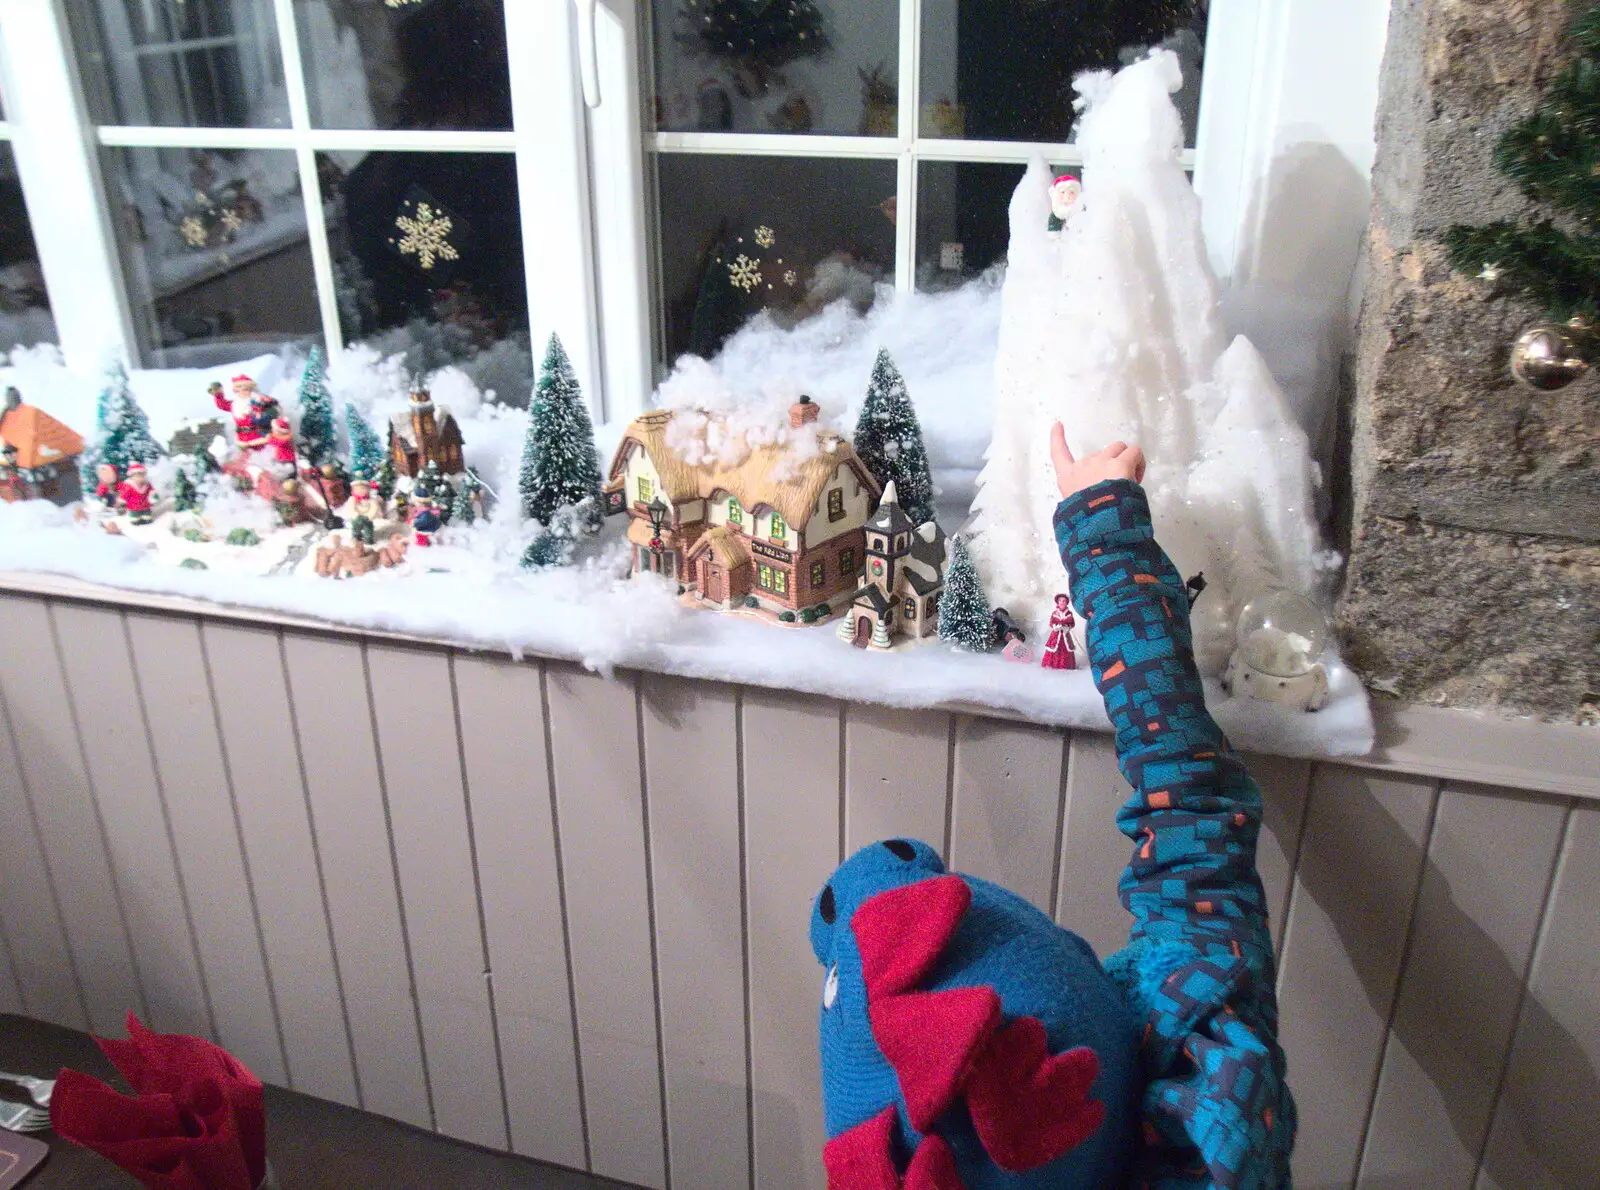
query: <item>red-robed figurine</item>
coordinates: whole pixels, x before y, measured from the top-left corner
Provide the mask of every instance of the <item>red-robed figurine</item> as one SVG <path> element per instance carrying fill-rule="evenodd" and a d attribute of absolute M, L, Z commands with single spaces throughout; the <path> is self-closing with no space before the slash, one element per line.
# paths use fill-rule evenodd
<path fill-rule="evenodd" d="M 121 479 L 117 467 L 109 463 L 100 463 L 96 469 L 97 484 L 94 495 L 107 510 L 115 511 Z"/>
<path fill-rule="evenodd" d="M 242 449 L 249 450 L 266 446 L 273 422 L 278 414 L 277 402 L 257 389 L 252 378 L 244 373 L 231 378 L 232 398 L 225 396 L 220 382 L 213 382 L 208 388 L 217 407 L 234 418 L 237 445 Z"/>
<path fill-rule="evenodd" d="M 1049 618 L 1050 630 L 1041 661 L 1042 667 L 1069 670 L 1076 669 L 1076 661 L 1071 636 L 1071 630 L 1075 622 L 1068 594 L 1058 593 L 1055 597 L 1055 607 Z"/>
<path fill-rule="evenodd" d="M 117 491 L 123 506 L 134 524 L 149 524 L 153 518 L 152 505 L 154 491 L 148 479 L 145 464 L 134 462 L 129 465 L 127 479 L 120 484 Z"/>
<path fill-rule="evenodd" d="M 289 423 L 286 418 L 279 417 L 272 420 L 270 436 L 263 445 L 269 445 L 273 452 L 273 461 L 278 464 L 292 467 L 296 460 L 296 443 Z"/>

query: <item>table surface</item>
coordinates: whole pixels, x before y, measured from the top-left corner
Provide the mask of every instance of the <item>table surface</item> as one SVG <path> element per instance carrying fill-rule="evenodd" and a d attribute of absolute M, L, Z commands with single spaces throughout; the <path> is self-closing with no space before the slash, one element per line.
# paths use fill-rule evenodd
<path fill-rule="evenodd" d="M 377 1186 L 388 1190 L 562 1190 L 627 1190 L 621 1184 L 514 1156 L 491 1152 L 367 1113 L 269 1086 L 266 1090 L 268 1155 L 282 1190 L 344 1190 Z M 0 1013 L 0 1069 L 52 1078 L 66 1065 L 101 1078 L 122 1090 L 128 1089 L 87 1034 Z M 23 1185 L 23 1190 L 137 1190 L 138 1182 L 100 1157 L 48 1133 L 36 1134 L 51 1146 L 51 1156 Z M 0 1083 L 0 1098 L 25 1099 L 16 1087 Z"/>

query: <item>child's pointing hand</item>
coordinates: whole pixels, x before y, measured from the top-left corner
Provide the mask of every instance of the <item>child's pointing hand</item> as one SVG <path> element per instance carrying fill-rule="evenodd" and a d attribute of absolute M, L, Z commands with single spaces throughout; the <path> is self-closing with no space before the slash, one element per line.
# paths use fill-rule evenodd
<path fill-rule="evenodd" d="M 1116 441 L 1104 448 L 1079 460 L 1074 458 L 1066 442 L 1063 426 L 1058 422 L 1051 428 L 1050 449 L 1059 489 L 1063 499 L 1104 480 L 1125 479 L 1137 483 L 1142 481 L 1146 464 L 1145 456 L 1139 447 Z"/>

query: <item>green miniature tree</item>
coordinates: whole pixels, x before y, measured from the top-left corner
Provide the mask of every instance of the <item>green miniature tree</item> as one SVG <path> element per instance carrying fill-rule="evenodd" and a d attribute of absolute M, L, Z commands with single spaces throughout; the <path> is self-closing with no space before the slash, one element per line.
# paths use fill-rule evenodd
<path fill-rule="evenodd" d="M 556 529 L 542 530 L 530 543 L 522 556 L 521 565 L 529 569 L 541 569 L 569 564 L 574 554 L 574 543 L 570 534 Z"/>
<path fill-rule="evenodd" d="M 582 508 L 577 529 L 589 535 L 598 530 L 601 517 L 601 472 L 592 424 L 576 375 L 557 335 L 551 334 L 529 411 L 528 430 L 518 479 L 523 514 L 548 525 L 562 508 Z"/>
<path fill-rule="evenodd" d="M 99 395 L 95 429 L 90 446 L 84 453 L 82 465 L 86 491 L 94 488 L 93 474 L 97 466 L 106 462 L 116 466 L 120 475 L 125 475 L 129 464 L 136 461 L 149 462 L 160 458 L 163 452 L 151 435 L 147 417 L 133 395 L 126 371 L 119 361 L 110 365 L 106 373 L 106 382 Z"/>
<path fill-rule="evenodd" d="M 958 536 L 951 540 L 950 558 L 945 574 L 945 588 L 940 600 L 938 628 L 941 639 L 964 651 L 987 652 L 993 644 L 993 614 L 964 539 Z"/>
<path fill-rule="evenodd" d="M 199 507 L 198 491 L 195 483 L 184 468 L 180 466 L 176 471 L 174 479 L 173 494 L 174 509 L 178 512 L 193 512 Z"/>
<path fill-rule="evenodd" d="M 397 477 L 392 457 L 386 452 L 379 460 L 376 471 L 372 476 L 372 481 L 376 489 L 386 502 L 394 496 Z"/>
<path fill-rule="evenodd" d="M 207 446 L 202 445 L 196 448 L 191 457 L 192 466 L 195 480 L 199 482 L 211 475 L 220 473 L 221 468 L 215 457 Z"/>
<path fill-rule="evenodd" d="M 301 378 L 299 389 L 299 438 L 301 451 L 312 466 L 317 467 L 334 459 L 336 452 L 336 441 L 331 396 L 325 382 L 325 366 L 321 348 L 313 346 Z"/>
<path fill-rule="evenodd" d="M 1561 212 L 1561 226 L 1546 214 L 1523 221 L 1499 220 L 1480 227 L 1453 225 L 1443 236 L 1453 268 L 1476 275 L 1540 304 L 1558 322 L 1580 317 L 1592 324 L 1600 320 L 1600 8 L 1597 4 L 1574 24 L 1571 35 L 1579 54 L 1551 82 L 1538 109 L 1502 133 L 1495 152 L 1496 165 L 1531 200 Z"/>
<path fill-rule="evenodd" d="M 352 403 L 347 402 L 345 406 L 345 418 L 350 444 L 350 470 L 353 475 L 374 479 L 387 452 L 375 431 Z"/>
<path fill-rule="evenodd" d="M 476 498 L 483 489 L 483 485 L 476 473 L 469 469 L 465 472 L 456 490 L 450 509 L 450 520 L 463 525 L 473 524 L 477 518 Z"/>
<path fill-rule="evenodd" d="M 854 450 L 883 487 L 894 482 L 900 505 L 915 526 L 933 518 L 933 489 L 931 473 L 919 423 L 903 378 L 886 349 L 880 349 L 875 361 L 864 404 L 859 415 L 854 436 Z"/>

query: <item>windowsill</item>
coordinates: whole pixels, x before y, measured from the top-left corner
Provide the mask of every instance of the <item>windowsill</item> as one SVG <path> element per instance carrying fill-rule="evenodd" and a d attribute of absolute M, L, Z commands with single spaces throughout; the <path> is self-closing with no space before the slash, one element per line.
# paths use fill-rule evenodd
<path fill-rule="evenodd" d="M 1328 759 L 1365 768 L 1600 800 L 1600 730 L 1457 709 L 1419 706 L 1383 699 L 1371 704 L 1374 745 L 1364 757 L 1311 747 L 1279 747 L 1225 722 L 1236 744 L 1248 751 Z M 0 592 L 39 596 L 353 638 L 440 648 L 458 648 L 561 661 L 584 662 L 576 653 L 553 648 L 515 650 L 505 644 L 346 624 L 294 613 L 222 603 L 179 594 L 123 589 L 68 576 L 0 570 Z M 745 673 L 719 676 L 702 672 L 679 657 L 643 657 L 617 661 L 618 667 L 696 679 L 789 689 L 818 695 L 1089 730 L 1110 730 L 1105 720 L 1073 722 L 968 698 L 910 699 L 904 697 L 866 698 Z M 896 655 L 870 657 L 875 664 L 895 665 Z M 783 634 L 785 630 L 762 626 L 759 631 Z M 1060 675 L 1053 680 L 1071 680 L 1077 675 Z"/>

